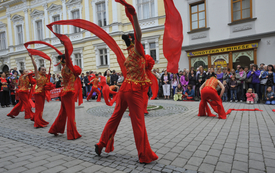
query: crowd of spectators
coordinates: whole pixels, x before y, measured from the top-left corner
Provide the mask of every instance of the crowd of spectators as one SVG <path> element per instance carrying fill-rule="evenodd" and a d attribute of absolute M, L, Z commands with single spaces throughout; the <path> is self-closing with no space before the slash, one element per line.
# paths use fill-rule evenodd
<path fill-rule="evenodd" d="M 193 68 L 181 70 L 175 74 L 168 73 L 164 68 L 161 72 L 158 68 L 152 70 L 152 72 L 158 80 L 159 87 L 158 96 L 156 99 L 169 99 L 171 98 L 176 101 L 183 101 L 187 100 L 192 101 L 198 101 L 200 97 L 199 87 L 214 73 L 216 74 L 217 78 L 225 87 L 225 91 L 222 97 L 223 101 L 237 102 L 258 103 L 275 104 L 275 96 L 274 92 L 275 88 L 275 65 L 266 65 L 262 62 L 259 67 L 254 64 L 250 64 L 250 66 L 243 66 L 237 65 L 236 69 L 231 69 L 227 67 L 221 68 L 221 67 L 205 69 L 201 66 L 196 69 Z M 2 107 L 8 107 L 17 103 L 15 95 L 18 85 L 19 73 L 15 67 L 8 72 L 2 72 L 0 80 L 0 99 Z M 82 73 L 80 77 L 83 89 L 83 96 L 85 99 L 91 90 L 92 84 L 90 81 L 91 76 L 97 74 L 100 80 L 100 76 L 105 76 L 108 85 L 116 85 L 118 89 L 124 80 L 123 73 L 108 69 L 104 73 L 93 71 L 87 71 L 86 74 Z M 62 88 L 62 76 L 59 74 L 51 74 L 50 82 L 51 82 L 58 88 Z M 151 97 L 153 92 L 149 89 L 148 95 Z M 218 87 L 216 92 L 220 92 L 221 89 Z"/>

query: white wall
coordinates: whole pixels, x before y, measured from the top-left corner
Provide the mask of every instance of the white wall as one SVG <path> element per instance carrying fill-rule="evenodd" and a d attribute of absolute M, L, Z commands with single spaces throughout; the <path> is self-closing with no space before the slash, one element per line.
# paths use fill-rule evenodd
<path fill-rule="evenodd" d="M 268 65 L 269 64 L 275 64 L 275 36 L 271 36 L 273 37 L 262 38 L 260 42 L 259 43 L 259 48 L 257 50 L 257 64 L 264 63 Z"/>

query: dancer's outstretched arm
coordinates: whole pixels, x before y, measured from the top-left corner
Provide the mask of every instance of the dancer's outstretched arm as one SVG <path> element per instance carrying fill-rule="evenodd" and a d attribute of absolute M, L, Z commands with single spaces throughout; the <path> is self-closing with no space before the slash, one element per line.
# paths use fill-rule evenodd
<path fill-rule="evenodd" d="M 36 79 L 37 81 L 38 77 L 38 73 L 37 66 L 34 60 L 32 55 L 29 53 L 30 58 L 31 56 L 32 63 L 34 67 L 34 71 Z"/>

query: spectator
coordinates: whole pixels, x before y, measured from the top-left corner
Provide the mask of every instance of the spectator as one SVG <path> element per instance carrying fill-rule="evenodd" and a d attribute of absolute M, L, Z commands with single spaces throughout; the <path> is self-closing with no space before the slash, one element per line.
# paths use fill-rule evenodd
<path fill-rule="evenodd" d="M 265 96 L 266 94 L 266 104 L 270 105 L 269 104 L 275 105 L 275 95 L 274 91 L 273 91 L 271 86 L 268 86 L 266 92 Z"/>
<path fill-rule="evenodd" d="M 221 67 L 219 67 L 217 68 L 217 72 L 216 76 L 217 74 L 217 78 L 222 84 L 223 82 L 223 72 L 221 71 Z"/>
<path fill-rule="evenodd" d="M 90 86 L 89 81 L 90 83 L 89 78 L 89 74 L 91 73 L 87 72 L 86 71 L 86 76 L 84 77 L 85 89 L 86 96 L 87 98 L 87 93 L 91 92 L 90 91 Z"/>
<path fill-rule="evenodd" d="M 235 102 L 238 102 L 237 95 L 237 90 L 238 84 L 236 80 L 236 78 L 233 74 L 231 77 L 231 79 L 229 84 L 230 88 L 231 98 L 230 102 L 234 101 L 233 100 L 233 93 L 234 95 Z"/>
<path fill-rule="evenodd" d="M 175 93 L 177 87 L 179 83 L 179 79 L 177 75 L 177 74 L 174 73 L 172 77 L 171 83 L 172 85 L 173 91 L 173 95 L 174 97 Z"/>
<path fill-rule="evenodd" d="M 10 85 L 9 86 L 9 87 L 11 98 L 12 105 L 15 106 L 16 104 L 15 97 L 17 85 L 15 76 L 12 76 Z"/>
<path fill-rule="evenodd" d="M 2 71 L 0 80 L 1 84 L 0 93 L 1 105 L 3 109 L 6 105 L 6 107 L 10 107 L 9 105 L 10 103 L 9 90 L 8 86 L 9 82 L 6 78 L 6 73 L 3 72 Z"/>
<path fill-rule="evenodd" d="M 235 69 L 231 69 L 231 76 L 234 76 L 232 75 L 236 76 L 236 72 Z"/>
<path fill-rule="evenodd" d="M 247 99 L 247 104 L 254 104 L 254 98 L 257 96 L 251 91 L 253 91 L 252 88 L 249 88 L 247 91 L 246 95 Z"/>
<path fill-rule="evenodd" d="M 260 78 L 260 90 L 262 97 L 263 102 L 265 100 L 265 96 L 266 88 L 265 89 L 266 86 L 267 78 L 263 78 L 263 75 L 266 71 L 267 73 L 267 67 L 268 66 L 264 65 L 263 69 L 260 73 L 259 80 Z"/>
<path fill-rule="evenodd" d="M 174 101 L 181 101 L 182 99 L 183 88 L 182 87 L 180 83 L 179 83 L 176 89 L 176 93 L 174 95 Z"/>
<path fill-rule="evenodd" d="M 238 90 L 237 92 L 239 96 L 238 99 L 239 97 L 240 102 L 243 102 L 244 100 L 245 83 L 246 76 L 246 72 L 245 72 L 243 67 L 241 67 L 240 66 L 239 71 L 236 75 L 236 79 L 238 83 Z"/>
<path fill-rule="evenodd" d="M 189 83 L 187 84 L 192 85 L 192 88 L 195 92 L 196 82 L 196 77 L 194 69 L 193 71 L 192 69 L 189 73 L 188 79 L 189 77 Z"/>
<path fill-rule="evenodd" d="M 183 71 L 183 75 L 181 76 L 180 81 L 184 91 L 186 90 L 189 82 L 189 79 L 187 74 L 186 71 Z"/>
<path fill-rule="evenodd" d="M 55 79 L 55 83 L 59 80 L 60 74 L 57 74 Z"/>
<path fill-rule="evenodd" d="M 161 77 L 159 73 L 158 73 L 156 69 L 154 69 L 152 73 L 157 79 L 159 88 L 158 92 L 158 96 L 157 96 L 158 98 L 161 94 L 161 91 L 162 87 L 160 85 Z M 156 99 L 158 99 L 157 97 Z"/>
<path fill-rule="evenodd" d="M 258 96 L 258 98 L 261 98 L 260 91 L 259 93 L 260 89 L 259 91 L 260 87 L 260 79 L 259 81 L 260 70 L 258 70 L 258 66 L 257 65 L 253 65 L 252 68 L 252 70 L 247 74 L 247 78 L 250 78 L 248 77 L 252 76 L 252 79 L 250 85 L 249 83 L 249 88 L 255 89 L 254 90 Z"/>
<path fill-rule="evenodd" d="M 201 66 L 200 65 L 199 70 L 197 73 L 196 80 L 197 80 L 196 89 L 197 96 L 199 97 L 200 95 L 199 89 L 204 82 L 205 82 L 206 78 L 206 73 L 204 71 L 203 67 Z"/>
<path fill-rule="evenodd" d="M 194 90 L 193 90 L 191 85 L 188 85 L 187 89 L 185 92 L 184 90 L 183 99 L 188 100 L 194 100 L 195 94 Z"/>
<path fill-rule="evenodd" d="M 170 76 L 166 70 L 165 69 L 164 73 L 161 78 L 163 90 L 164 99 L 168 99 L 167 98 L 169 99 L 170 93 Z"/>
<path fill-rule="evenodd" d="M 17 67 L 14 67 L 12 72 L 14 75 L 15 71 L 18 75 L 19 74 L 17 70 Z"/>
<path fill-rule="evenodd" d="M 275 88 L 274 86 L 275 80 L 275 75 L 274 68 L 271 64 L 267 66 L 267 70 L 262 74 L 262 78 L 265 79 L 266 79 L 265 88 L 265 92 L 267 88 L 268 87 L 270 86 L 274 92 Z"/>
<path fill-rule="evenodd" d="M 117 75 L 115 70 L 113 70 L 113 74 L 111 76 L 111 85 L 117 85 L 118 76 Z"/>
<path fill-rule="evenodd" d="M 241 66 L 239 65 L 237 65 L 237 69 L 236 69 L 235 73 L 239 73 L 239 70 Z"/>
<path fill-rule="evenodd" d="M 62 77 L 59 77 L 59 79 L 57 83 L 56 84 L 56 88 L 61 88 L 62 87 L 61 83 L 62 85 Z"/>
<path fill-rule="evenodd" d="M 52 74 L 52 77 L 50 78 L 50 82 L 54 84 L 55 84 L 55 74 Z"/>
<path fill-rule="evenodd" d="M 80 78 L 82 87 L 82 92 L 83 98 L 84 98 L 86 94 L 86 90 L 85 87 L 86 89 L 85 84 L 85 77 L 84 73 L 82 73 Z"/>
<path fill-rule="evenodd" d="M 119 73 L 118 74 L 118 80 L 117 85 L 120 87 L 122 84 L 124 80 L 124 77 L 122 73 L 123 72 Z"/>
<path fill-rule="evenodd" d="M 260 66 L 259 70 L 261 71 L 265 70 L 264 69 L 265 64 L 263 63 L 261 63 Z"/>
<path fill-rule="evenodd" d="M 109 85 L 110 87 L 111 83 L 111 78 L 110 71 L 107 71 L 107 75 L 105 76 L 107 85 Z"/>
<path fill-rule="evenodd" d="M 228 90 L 229 88 L 227 83 L 225 79 L 223 82 L 223 84 L 225 89 L 222 97 L 222 101 L 224 102 L 228 101 L 228 96 L 227 98 L 228 94 Z"/>
<path fill-rule="evenodd" d="M 231 75 L 230 70 L 229 68 L 226 68 L 226 71 L 223 75 L 223 80 L 227 80 L 226 81 L 229 85 L 231 77 L 232 73 Z"/>

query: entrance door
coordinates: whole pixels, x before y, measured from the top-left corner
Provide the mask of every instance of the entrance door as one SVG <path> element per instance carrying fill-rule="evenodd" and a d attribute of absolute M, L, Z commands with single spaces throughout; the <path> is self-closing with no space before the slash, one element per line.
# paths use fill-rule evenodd
<path fill-rule="evenodd" d="M 243 67 L 248 66 L 248 68 L 250 64 L 255 62 L 250 60 L 252 59 L 248 58 L 250 57 L 244 56 L 240 56 L 240 58 L 239 56 L 237 60 L 236 58 L 236 60 L 233 64 L 233 68 L 236 69 L 237 69 L 237 65 L 241 65 Z"/>

